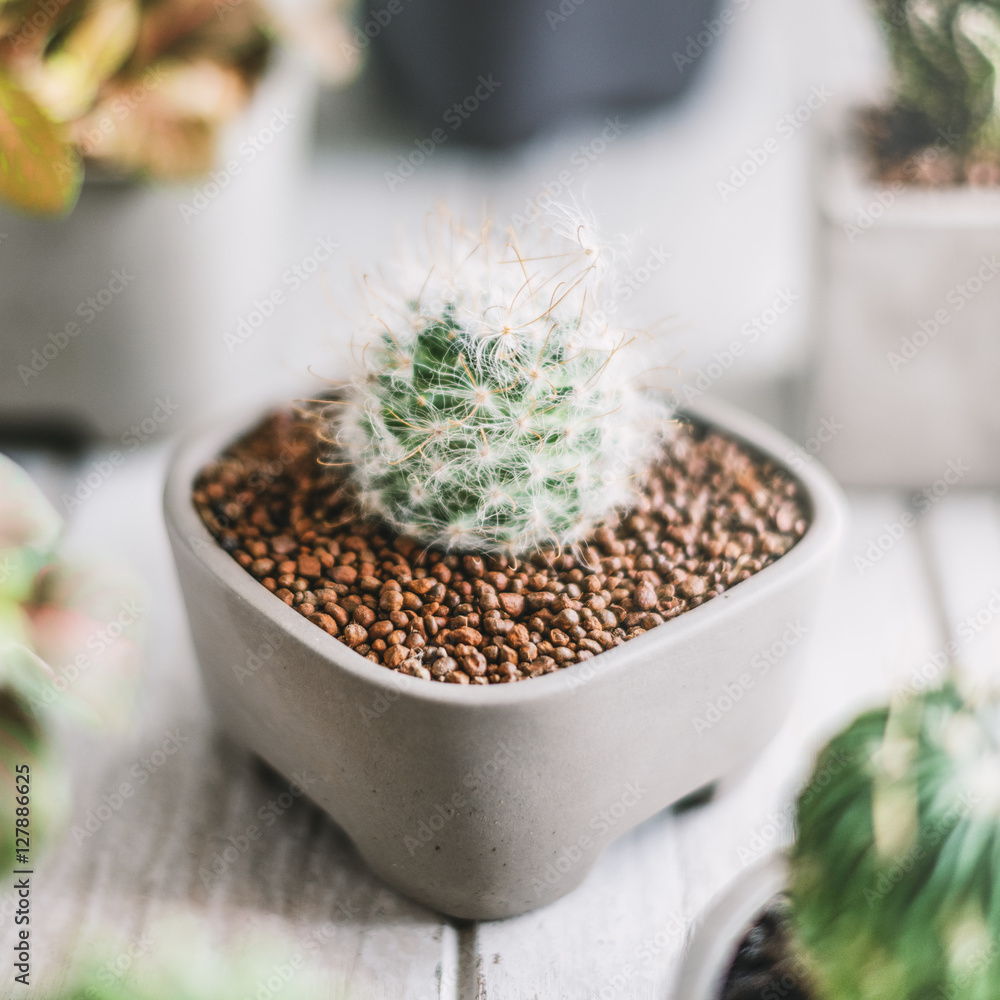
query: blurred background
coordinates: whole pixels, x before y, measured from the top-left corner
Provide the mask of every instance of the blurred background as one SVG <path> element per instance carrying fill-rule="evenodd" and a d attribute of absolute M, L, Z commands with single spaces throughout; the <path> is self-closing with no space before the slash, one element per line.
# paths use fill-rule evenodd
<path fill-rule="evenodd" d="M 28 51 L 59 18 L 42 14 L 38 38 L 8 31 L 5 52 L 72 133 L 87 170 L 74 210 L 57 220 L 0 208 L 0 433 L 10 439 L 98 435 L 110 444 L 161 439 L 235 403 L 307 392 L 311 375 L 342 377 L 360 275 L 390 257 L 401 239 L 421 234 L 426 214 L 443 199 L 458 217 L 525 228 L 549 200 L 579 199 L 592 207 L 607 232 L 629 235 L 635 254 L 621 291 L 617 320 L 657 332 L 656 355 L 677 367 L 669 381 L 684 404 L 707 390 L 728 396 L 806 441 L 821 418 L 800 405 L 817 349 L 818 139 L 839 108 L 876 98 L 884 87 L 884 56 L 872 13 L 861 1 L 691 0 L 669 4 L 571 0 L 505 6 L 400 0 L 341 7 L 292 2 L 257 12 L 250 0 L 178 1 L 156 24 L 109 1 L 104 24 L 84 25 L 91 34 L 63 45 L 78 61 L 28 63 Z M 101 38 L 124 51 L 138 37 L 136 54 L 87 61 L 85 45 Z M 26 186 L 36 193 L 50 183 L 40 171 Z M 272 50 L 263 71 L 253 45 Z"/>

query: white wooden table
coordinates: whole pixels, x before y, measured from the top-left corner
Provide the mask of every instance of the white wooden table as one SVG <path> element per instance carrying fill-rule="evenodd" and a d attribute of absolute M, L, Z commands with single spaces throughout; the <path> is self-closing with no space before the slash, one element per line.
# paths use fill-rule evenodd
<path fill-rule="evenodd" d="M 367 871 L 342 832 L 316 808 L 302 798 L 219 876 L 210 872 L 212 861 L 284 787 L 245 752 L 216 733 L 206 710 L 160 517 L 159 501 L 166 447 L 135 454 L 74 514 L 70 543 L 119 555 L 140 572 L 150 592 L 148 676 L 134 733 L 123 739 L 71 736 L 75 824 L 173 732 L 182 734 L 181 746 L 96 833 L 79 842 L 68 835 L 37 860 L 34 894 L 37 987 L 16 996 L 41 997 L 43 985 L 58 982 L 62 960 L 87 926 L 106 926 L 122 952 L 162 915 L 180 907 L 237 943 L 249 929 L 262 928 L 295 942 L 321 941 L 319 953 L 329 987 L 322 997 L 481 1000 L 666 997 L 693 917 L 747 862 L 789 839 L 789 799 L 819 740 L 857 708 L 875 702 L 955 636 L 960 644 L 958 658 L 974 668 L 993 669 L 1000 632 L 987 605 L 1000 582 L 1000 507 L 989 493 L 947 494 L 864 573 L 854 562 L 907 507 L 907 497 L 882 492 L 852 494 L 853 521 L 820 627 L 816 629 L 793 716 L 742 782 L 710 804 L 678 816 L 666 810 L 611 846 L 579 890 L 546 909 L 506 921 L 476 924 L 449 921 L 400 896 Z M 75 469 L 33 460 L 28 466 L 55 495 Z M 15 927 L 7 914 L 0 923 L 0 954 L 10 954 Z M 961 621 L 978 613 L 977 629 Z M 14 996 L 5 977 L 2 997 Z"/>

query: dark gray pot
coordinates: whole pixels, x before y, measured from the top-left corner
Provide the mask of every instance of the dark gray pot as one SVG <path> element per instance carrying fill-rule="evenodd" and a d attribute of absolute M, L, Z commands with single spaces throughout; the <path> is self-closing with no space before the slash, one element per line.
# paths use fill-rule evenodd
<path fill-rule="evenodd" d="M 806 642 L 797 642 L 767 671 L 754 669 L 752 658 L 779 640 L 793 622 L 810 630 L 844 530 L 840 490 L 814 462 L 798 472 L 813 511 L 813 523 L 797 546 L 775 563 L 710 602 L 584 663 L 511 686 L 459 687 L 396 674 L 363 658 L 286 606 L 240 567 L 209 535 L 191 501 L 192 483 L 200 469 L 249 426 L 245 419 L 221 424 L 181 445 L 173 460 L 164 497 L 167 524 L 208 696 L 223 727 L 288 778 L 306 784 L 306 792 L 335 818 L 375 872 L 400 891 L 438 910 L 463 918 L 508 917 L 550 902 L 576 887 L 609 842 L 670 804 L 707 784 L 742 770 L 776 733 L 789 710 Z M 698 404 L 689 415 L 743 440 L 781 464 L 795 448 L 787 438 L 716 400 Z M 753 671 L 755 680 L 707 732 L 693 723 L 743 675 Z"/>
<path fill-rule="evenodd" d="M 673 53 L 682 53 L 712 17 L 717 0 L 408 0 L 369 0 L 357 17 L 365 44 L 370 35 L 372 48 L 402 101 L 415 110 L 428 134 L 440 126 L 450 137 L 452 121 L 444 119 L 451 107 L 475 96 L 482 79 L 500 82 L 467 116 L 460 113 L 460 124 L 453 132 L 462 140 L 496 144 L 524 137 L 572 112 L 593 107 L 609 114 L 678 96 L 688 85 L 700 59 L 678 66 Z"/>

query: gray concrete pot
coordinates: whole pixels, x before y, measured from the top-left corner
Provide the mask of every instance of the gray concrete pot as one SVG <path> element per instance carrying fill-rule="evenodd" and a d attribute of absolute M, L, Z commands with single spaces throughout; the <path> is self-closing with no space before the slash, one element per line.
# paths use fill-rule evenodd
<path fill-rule="evenodd" d="M 774 896 L 786 888 L 788 876 L 787 863 L 783 854 L 775 854 L 745 870 L 706 911 L 700 918 L 694 930 L 671 996 L 676 1000 L 717 1000 L 737 948 L 755 917 L 763 910 Z"/>
<path fill-rule="evenodd" d="M 166 519 L 208 695 L 223 728 L 295 782 L 340 823 L 370 867 L 398 890 L 438 910 L 466 919 L 512 916 L 555 900 L 579 884 L 605 845 L 678 799 L 745 766 L 775 734 L 788 711 L 809 631 L 842 534 L 844 516 L 839 490 L 814 463 L 799 473 L 813 512 L 812 525 L 797 546 L 774 564 L 710 602 L 587 662 L 516 685 L 475 688 L 439 684 L 399 675 L 364 659 L 275 598 L 216 544 L 198 517 L 191 500 L 192 483 L 199 469 L 247 428 L 247 420 L 219 424 L 178 448 L 165 488 Z M 715 400 L 689 410 L 693 418 L 726 431 L 781 463 L 794 447 L 785 437 Z"/>
<path fill-rule="evenodd" d="M 817 345 L 806 435 L 814 435 L 815 450 L 839 480 L 852 484 L 921 488 L 934 484 L 997 485 L 1000 481 L 1000 396 L 995 389 L 1000 375 L 1000 337 L 996 336 L 1000 301 L 1000 191 L 962 187 L 934 190 L 871 182 L 866 152 L 851 139 L 846 111 L 828 122 L 817 161 L 818 257 L 816 271 Z"/>

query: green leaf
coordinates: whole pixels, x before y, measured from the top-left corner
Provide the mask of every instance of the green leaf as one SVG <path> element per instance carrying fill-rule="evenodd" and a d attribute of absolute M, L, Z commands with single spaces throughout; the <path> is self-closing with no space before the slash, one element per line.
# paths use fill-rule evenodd
<path fill-rule="evenodd" d="M 67 213 L 75 203 L 82 177 L 82 169 L 77 155 L 60 134 L 58 127 L 45 116 L 30 97 L 7 77 L 0 73 L 0 198 L 27 212 L 55 215 Z"/>
<path fill-rule="evenodd" d="M 76 24 L 60 39 L 59 43 L 24 81 L 40 105 L 53 120 L 60 122 L 74 121 L 91 108 L 103 83 L 118 71 L 134 49 L 139 30 L 140 14 L 135 0 L 101 0 L 92 4 Z"/>

